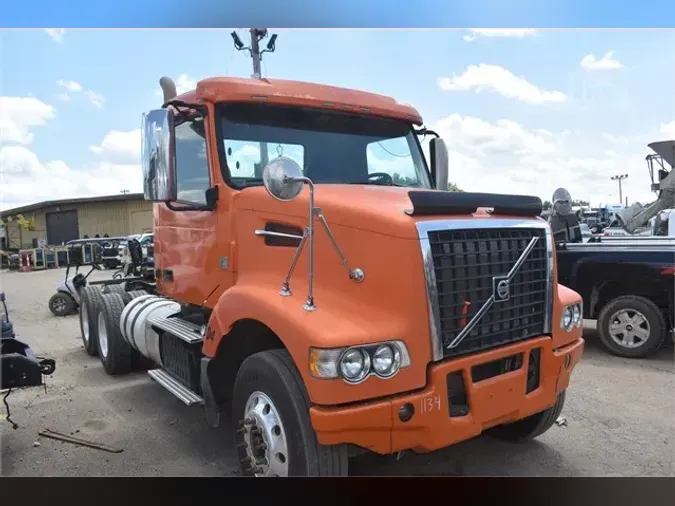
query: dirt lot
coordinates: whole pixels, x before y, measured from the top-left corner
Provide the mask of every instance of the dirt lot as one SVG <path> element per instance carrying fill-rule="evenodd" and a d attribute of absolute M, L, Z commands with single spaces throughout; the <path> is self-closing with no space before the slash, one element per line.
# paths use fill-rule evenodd
<path fill-rule="evenodd" d="M 20 425 L 16 431 L 0 419 L 0 465 L 3 476 L 220 476 L 237 474 L 228 428 L 209 430 L 199 408 L 188 408 L 143 373 L 117 378 L 106 376 L 97 358 L 89 358 L 82 349 L 77 315 L 61 318 L 51 316 L 46 303 L 64 274 L 63 270 L 26 273 L 0 272 L 0 285 L 7 294 L 10 311 L 17 334 L 39 353 L 57 359 L 57 371 L 48 381 L 46 394 L 42 387 L 12 392 L 9 401 L 13 420 Z M 536 442 L 514 446 L 483 437 L 428 455 L 407 455 L 397 462 L 394 458 L 366 455 L 352 460 L 350 469 L 353 475 L 498 475 L 525 476 L 675 476 L 675 392 L 673 347 L 671 343 L 656 357 L 646 360 L 626 360 L 611 356 L 599 347 L 593 330 L 586 331 L 587 350 L 574 376 L 563 414 L 568 425 L 554 427 Z M 114 454 L 39 437 L 38 432 L 46 428 L 90 439 L 123 449 L 122 453 Z M 97 273 L 100 278 L 111 273 Z M 0 407 L 0 418 L 6 413 Z"/>

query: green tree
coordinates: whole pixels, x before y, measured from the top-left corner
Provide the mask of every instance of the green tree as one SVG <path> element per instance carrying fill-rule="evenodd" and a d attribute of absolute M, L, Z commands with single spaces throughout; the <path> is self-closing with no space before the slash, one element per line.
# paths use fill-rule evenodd
<path fill-rule="evenodd" d="M 457 192 L 465 192 L 454 183 L 450 182 L 449 184 L 448 182 L 448 191 Z"/>

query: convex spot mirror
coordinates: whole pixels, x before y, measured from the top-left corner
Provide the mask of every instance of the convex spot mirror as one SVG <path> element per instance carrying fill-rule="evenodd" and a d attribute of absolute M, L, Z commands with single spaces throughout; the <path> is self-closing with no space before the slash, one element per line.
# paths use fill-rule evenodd
<path fill-rule="evenodd" d="M 297 197 L 303 189 L 304 179 L 302 168 L 295 161 L 288 157 L 280 156 L 269 162 L 264 169 L 262 177 L 264 186 L 270 195 L 276 199 L 282 201 L 290 201 Z"/>

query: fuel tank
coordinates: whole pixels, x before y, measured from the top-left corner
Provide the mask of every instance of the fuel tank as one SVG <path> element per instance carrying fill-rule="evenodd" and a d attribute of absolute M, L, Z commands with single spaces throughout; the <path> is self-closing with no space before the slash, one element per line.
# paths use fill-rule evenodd
<path fill-rule="evenodd" d="M 123 338 L 135 349 L 142 355 L 152 360 L 160 366 L 164 366 L 160 352 L 159 335 L 152 327 L 151 320 L 166 318 L 180 311 L 180 305 L 173 300 L 154 295 L 144 295 L 131 300 L 125 307 L 120 318 L 120 327 Z"/>

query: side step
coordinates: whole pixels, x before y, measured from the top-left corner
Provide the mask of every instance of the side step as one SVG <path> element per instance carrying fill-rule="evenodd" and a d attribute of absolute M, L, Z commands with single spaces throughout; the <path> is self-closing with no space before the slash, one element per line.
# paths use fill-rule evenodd
<path fill-rule="evenodd" d="M 188 406 L 204 404 L 204 399 L 181 384 L 167 373 L 161 369 L 153 369 L 148 371 L 148 375 L 181 401 Z"/>
<path fill-rule="evenodd" d="M 202 343 L 204 339 L 201 334 L 201 327 L 191 322 L 175 317 L 170 318 L 152 318 L 148 321 L 152 326 L 169 333 L 190 344 Z"/>

